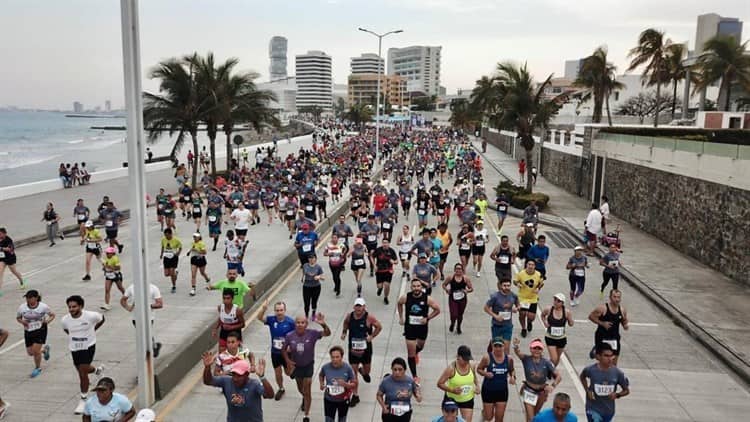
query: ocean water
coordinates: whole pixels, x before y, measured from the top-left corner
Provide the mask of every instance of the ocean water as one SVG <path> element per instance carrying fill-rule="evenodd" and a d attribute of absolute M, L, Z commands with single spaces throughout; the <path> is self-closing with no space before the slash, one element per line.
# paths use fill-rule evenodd
<path fill-rule="evenodd" d="M 88 170 L 92 172 L 122 167 L 127 158 L 125 131 L 95 130 L 90 126 L 125 126 L 125 118 L 67 118 L 64 113 L 48 112 L 10 111 L 0 113 L 0 187 L 57 178 L 57 169 L 61 163 L 78 163 L 85 162 Z M 174 140 L 165 134 L 154 144 L 149 145 L 155 156 L 168 155 L 173 145 Z M 178 156 L 182 162 L 190 146 L 190 140 L 186 137 L 186 144 Z M 199 132 L 199 145 L 207 145 L 208 141 L 204 132 Z M 219 134 L 217 141 L 217 151 L 222 147 L 224 139 L 223 134 Z"/>

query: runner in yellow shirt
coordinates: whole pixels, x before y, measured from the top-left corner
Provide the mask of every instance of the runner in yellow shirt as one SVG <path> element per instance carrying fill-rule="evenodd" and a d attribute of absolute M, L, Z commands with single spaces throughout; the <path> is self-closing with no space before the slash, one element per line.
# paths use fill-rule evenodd
<path fill-rule="evenodd" d="M 535 270 L 536 265 L 534 261 L 527 261 L 524 270 L 517 273 L 514 279 L 514 283 L 518 288 L 518 296 L 520 304 L 519 315 L 519 322 L 522 328 L 521 336 L 526 338 L 527 332 L 531 331 L 533 327 L 532 324 L 536 316 L 537 309 L 537 305 L 539 298 L 539 292 L 543 286 L 542 274 Z"/>
<path fill-rule="evenodd" d="M 180 240 L 173 236 L 172 228 L 167 227 L 163 233 L 164 235 L 161 240 L 161 248 L 160 257 L 163 261 L 164 276 L 170 278 L 172 285 L 171 294 L 176 292 L 177 269 L 179 261 L 179 256 L 182 250 L 182 245 Z"/>
<path fill-rule="evenodd" d="M 479 198 L 474 203 L 475 207 L 475 211 L 478 220 L 483 220 L 486 216 L 486 211 L 488 207 L 489 203 L 488 203 L 486 195 L 483 193 L 479 195 Z"/>
<path fill-rule="evenodd" d="M 110 246 L 105 249 L 106 256 L 103 260 L 103 267 L 105 279 L 105 303 L 99 307 L 101 309 L 107 311 L 111 309 L 110 302 L 110 294 L 112 283 L 116 283 L 118 290 L 120 290 L 121 294 L 124 294 L 125 290 L 123 286 L 123 279 L 122 279 L 120 259 L 116 254 L 116 250 L 114 246 Z"/>
<path fill-rule="evenodd" d="M 190 295 L 193 296 L 196 294 L 196 277 L 198 270 L 204 278 L 207 284 L 210 282 L 210 278 L 206 275 L 206 268 L 207 262 L 206 260 L 207 248 L 200 233 L 193 233 L 193 241 L 189 252 L 191 267 L 191 288 Z"/>
<path fill-rule="evenodd" d="M 101 253 L 101 247 L 100 243 L 104 239 L 99 230 L 94 227 L 94 222 L 90 220 L 85 223 L 85 230 L 80 242 L 81 245 L 86 245 L 85 250 L 85 276 L 81 279 L 84 281 L 90 281 L 91 279 L 90 273 L 91 267 L 91 261 L 93 257 L 96 257 L 100 264 L 102 264 Z"/>

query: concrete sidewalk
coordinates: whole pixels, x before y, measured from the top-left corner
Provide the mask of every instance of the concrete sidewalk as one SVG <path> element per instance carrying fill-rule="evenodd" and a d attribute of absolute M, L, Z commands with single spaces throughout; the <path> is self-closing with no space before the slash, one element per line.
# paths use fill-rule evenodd
<path fill-rule="evenodd" d="M 613 209 L 611 227 L 619 224 L 622 230 L 623 264 L 623 276 L 647 296 L 679 325 L 713 352 L 740 376 L 746 383 L 750 383 L 750 328 L 744 321 L 750 296 L 750 288 L 731 279 L 680 253 L 662 241 L 617 218 L 617 210 Z M 550 206 L 542 213 L 543 217 L 574 230 L 578 233 L 583 233 L 583 223 L 591 207 L 588 200 L 576 196 L 550 183 L 540 175 L 533 190 L 550 195 Z M 482 154 L 486 164 L 491 166 L 511 180 L 518 184 L 517 162 L 511 157 L 492 145 L 487 145 L 487 152 Z M 480 142 L 474 141 L 475 148 L 480 148 Z"/>

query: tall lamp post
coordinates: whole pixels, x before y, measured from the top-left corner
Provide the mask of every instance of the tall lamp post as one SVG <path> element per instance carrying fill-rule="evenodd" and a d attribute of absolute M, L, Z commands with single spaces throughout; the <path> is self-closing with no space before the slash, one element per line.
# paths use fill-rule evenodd
<path fill-rule="evenodd" d="M 358 30 L 364 32 L 371 34 L 378 38 L 378 72 L 376 94 L 377 98 L 376 103 L 375 141 L 376 149 L 375 155 L 378 159 L 380 150 L 379 145 L 380 141 L 379 137 L 380 115 L 380 88 L 382 56 L 382 39 L 391 34 L 395 34 L 403 32 L 403 30 L 397 30 L 391 31 L 381 34 L 375 32 L 364 28 L 359 27 Z"/>

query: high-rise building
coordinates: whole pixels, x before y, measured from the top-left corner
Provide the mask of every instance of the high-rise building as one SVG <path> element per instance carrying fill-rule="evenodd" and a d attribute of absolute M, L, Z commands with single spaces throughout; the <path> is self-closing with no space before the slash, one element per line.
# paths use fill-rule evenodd
<path fill-rule="evenodd" d="M 722 35 L 734 37 L 739 42 L 741 42 L 742 30 L 743 23 L 737 18 L 723 17 L 714 13 L 699 15 L 697 21 L 695 47 L 694 55 L 696 56 L 703 52 L 704 43 L 717 35 Z"/>
<path fill-rule="evenodd" d="M 388 51 L 388 59 L 387 66 L 389 75 L 396 75 L 404 77 L 407 81 L 407 92 L 419 92 L 429 95 L 439 95 L 440 89 L 441 59 L 441 46 L 412 46 L 403 48 L 390 48 Z"/>
<path fill-rule="evenodd" d="M 384 59 L 376 54 L 366 53 L 358 57 L 351 57 L 351 74 L 365 74 L 372 73 L 370 74 L 385 73 Z"/>
<path fill-rule="evenodd" d="M 110 112 L 111 110 L 111 101 L 109 100 L 105 100 L 105 110 L 106 112 Z"/>
<path fill-rule="evenodd" d="M 582 59 L 566 60 L 565 62 L 564 79 L 575 80 L 578 76 L 582 62 L 585 59 L 581 58 Z"/>
<path fill-rule="evenodd" d="M 270 61 L 269 70 L 269 80 L 283 79 L 287 77 L 287 38 L 280 36 L 273 36 L 269 43 L 269 57 Z"/>
<path fill-rule="evenodd" d="M 77 101 L 76 100 L 73 104 L 73 111 L 76 113 L 82 113 L 83 111 L 83 104 Z"/>
<path fill-rule="evenodd" d="M 375 107 L 377 102 L 377 87 L 378 73 L 360 73 L 350 75 L 348 81 L 348 104 L 354 104 L 361 103 Z M 381 105 L 387 101 L 390 105 L 395 106 L 408 105 L 410 102 L 410 97 L 406 89 L 406 79 L 402 77 L 394 75 L 380 75 Z"/>
<path fill-rule="evenodd" d="M 273 92 L 276 97 L 276 101 L 272 101 L 269 105 L 270 108 L 287 113 L 296 113 L 296 94 L 297 90 L 295 77 L 286 77 L 288 78 L 278 79 L 263 83 L 259 83 L 256 87 L 260 90 L 267 90 Z"/>
<path fill-rule="evenodd" d="M 321 51 L 308 51 L 306 54 L 296 55 L 295 60 L 295 69 L 297 86 L 296 101 L 296 105 L 297 109 L 310 106 L 318 106 L 329 112 L 332 108 L 333 95 L 332 76 L 332 60 L 330 56 Z"/>

